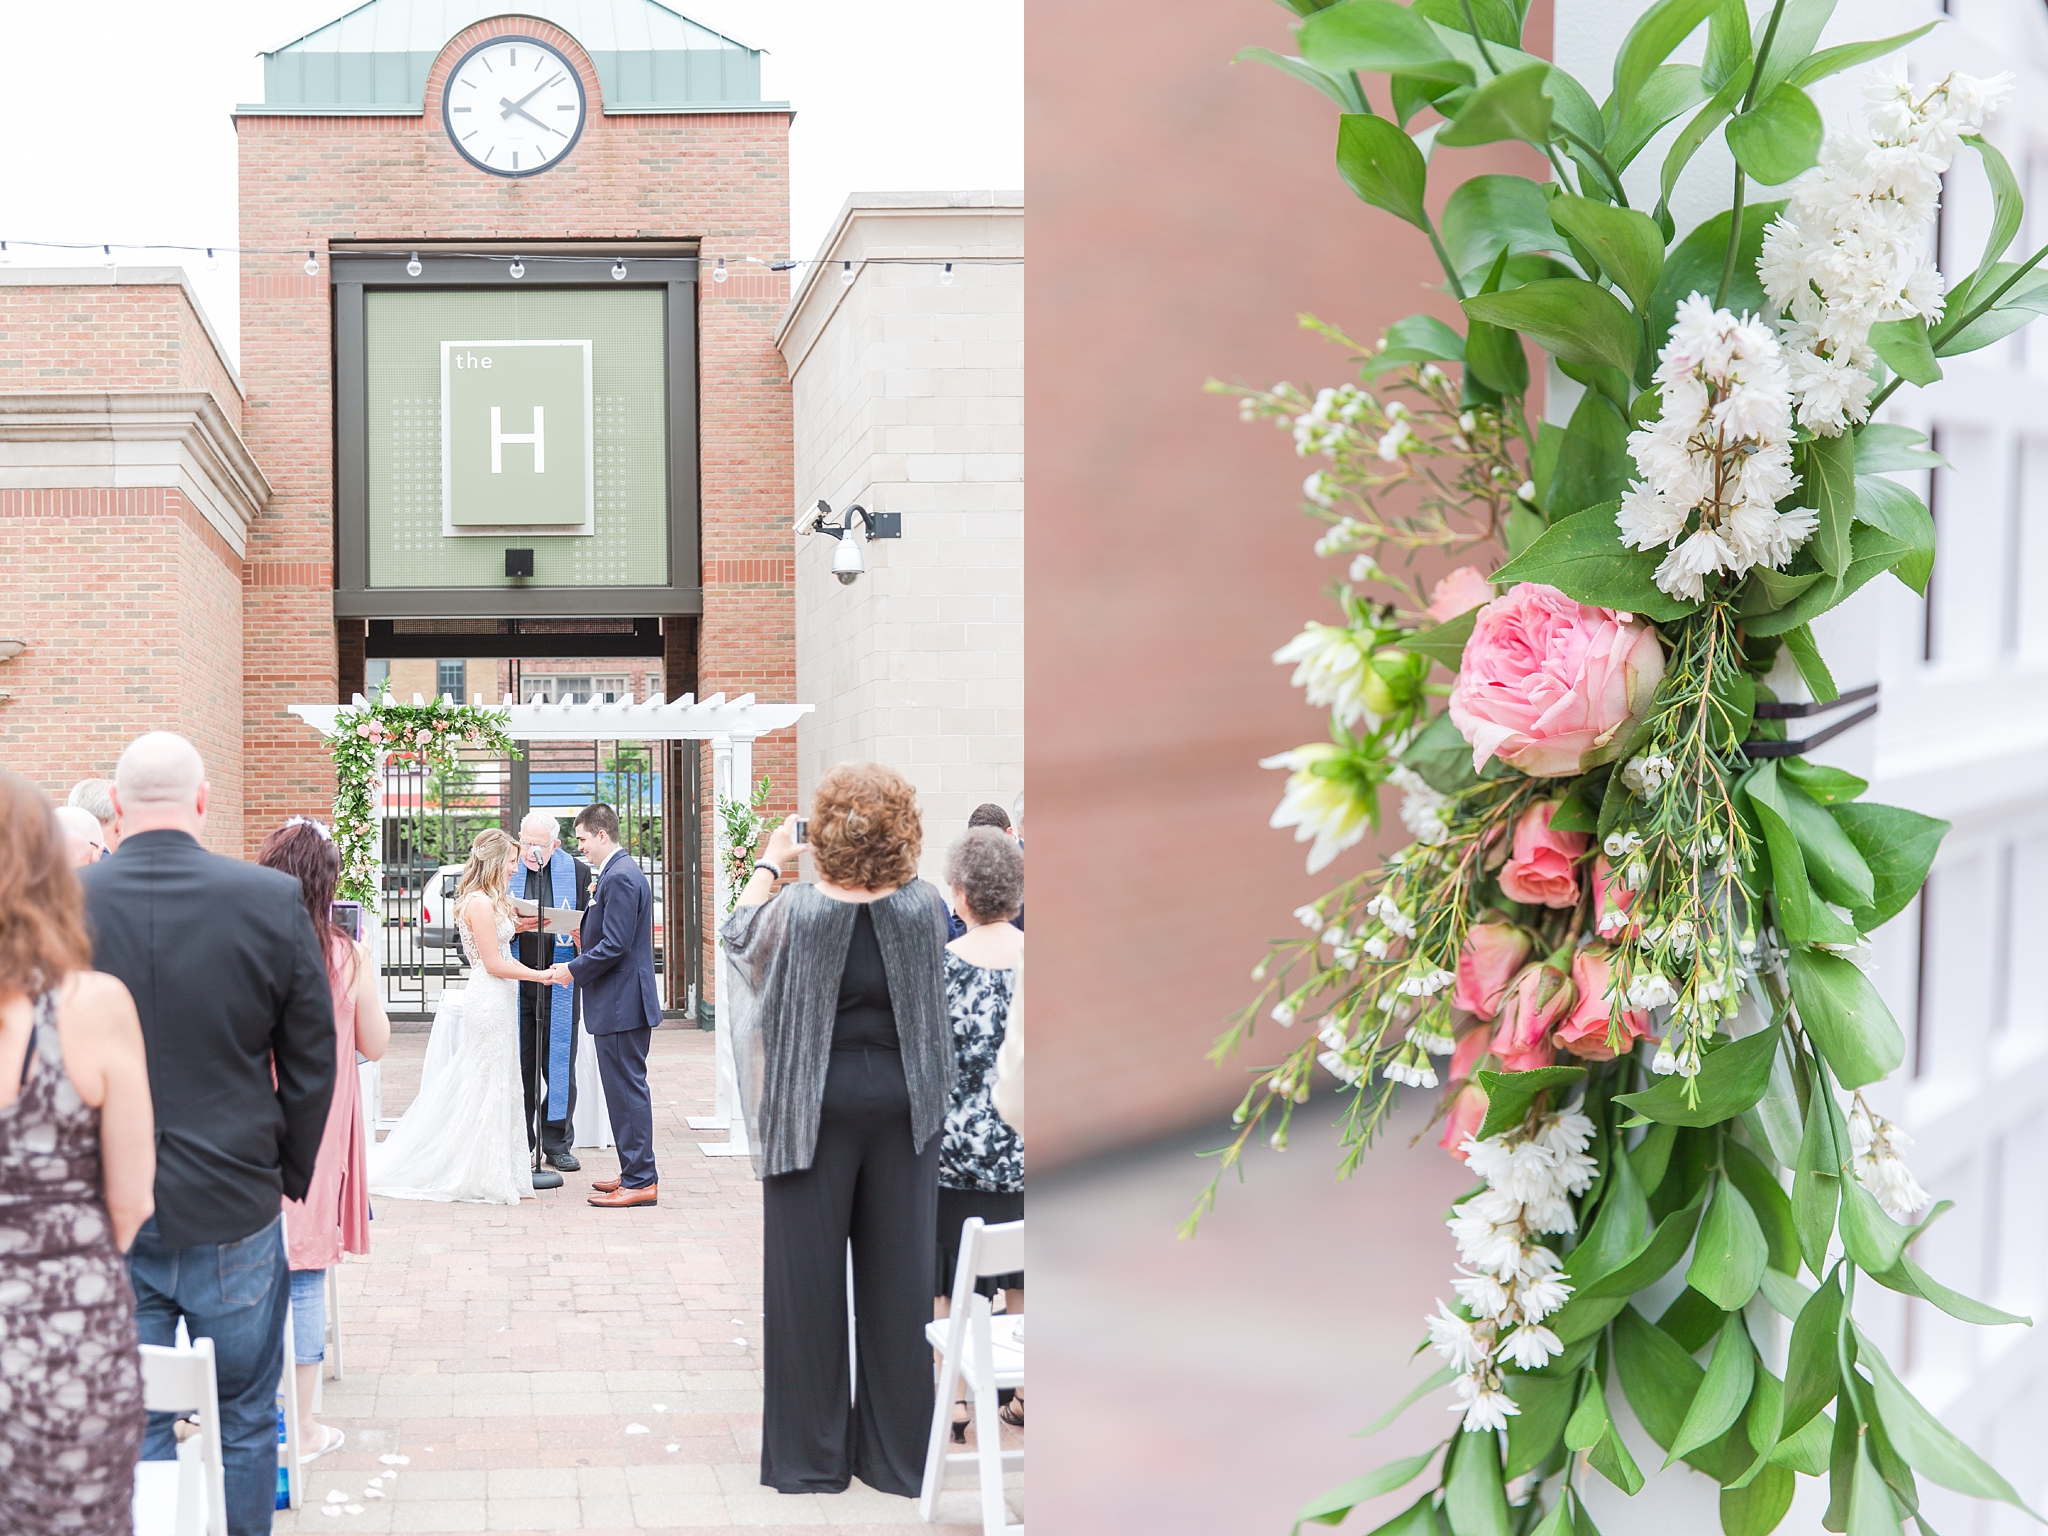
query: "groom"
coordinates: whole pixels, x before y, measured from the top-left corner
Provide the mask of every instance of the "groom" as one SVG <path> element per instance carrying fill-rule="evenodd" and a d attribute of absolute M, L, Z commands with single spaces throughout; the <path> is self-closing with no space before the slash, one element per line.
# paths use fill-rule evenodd
<path fill-rule="evenodd" d="M 592 1206 L 616 1208 L 658 1204 L 646 1060 L 652 1031 L 660 1022 L 652 953 L 652 898 L 649 884 L 637 861 L 619 848 L 619 816 L 609 804 L 594 803 L 577 815 L 574 825 L 582 854 L 597 874 L 583 922 L 577 957 L 552 968 L 559 985 L 574 981 L 583 998 L 585 1028 L 592 1037 L 620 1163 L 620 1179 L 593 1181 Z"/>
<path fill-rule="evenodd" d="M 575 988 L 522 982 L 519 987 L 521 1061 L 528 1140 L 533 1141 L 535 1100 L 544 1085 L 547 1100 L 540 1133 L 542 1151 L 551 1167 L 564 1172 L 578 1171 L 581 1162 L 574 1156 L 572 1124 L 576 1101 L 574 1066 L 580 999 Z M 534 810 L 523 819 L 519 832 L 521 858 L 512 880 L 512 895 L 537 902 L 541 908 L 585 908 L 593 875 L 589 866 L 560 848 L 556 818 Z M 519 918 L 518 959 L 534 970 L 546 969 L 575 953 L 569 937 L 538 932 L 539 918 Z"/>

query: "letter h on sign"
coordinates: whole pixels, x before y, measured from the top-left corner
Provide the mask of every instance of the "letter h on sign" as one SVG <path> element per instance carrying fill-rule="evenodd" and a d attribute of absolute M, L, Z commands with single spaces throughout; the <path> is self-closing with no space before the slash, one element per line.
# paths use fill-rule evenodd
<path fill-rule="evenodd" d="M 544 408 L 537 403 L 532 409 L 532 432 L 523 434 L 507 433 L 502 430 L 502 407 L 494 405 L 490 408 L 491 424 L 491 473 L 502 474 L 502 451 L 505 444 L 529 443 L 533 450 L 533 469 L 536 474 L 545 473 Z"/>

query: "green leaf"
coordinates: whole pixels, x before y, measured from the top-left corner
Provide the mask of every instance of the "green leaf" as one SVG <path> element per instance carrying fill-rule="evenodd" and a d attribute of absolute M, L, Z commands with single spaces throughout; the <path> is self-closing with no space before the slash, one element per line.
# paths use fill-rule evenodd
<path fill-rule="evenodd" d="M 1780 85 L 1748 111 L 1736 115 L 1725 128 L 1728 145 L 1742 169 L 1760 184 L 1773 186 L 1788 182 L 1816 163 L 1825 128 L 1818 110 L 1802 90 L 1788 83 Z"/>
<path fill-rule="evenodd" d="M 1817 571 L 1795 575 L 1785 574 L 1760 565 L 1752 568 L 1749 578 L 1739 590 L 1737 612 L 1745 618 L 1764 616 L 1785 607 L 1822 579 L 1824 573 Z"/>
<path fill-rule="evenodd" d="M 1817 1277 L 1825 1272 L 1829 1240 L 1834 1232 L 1842 1171 L 1849 1157 L 1849 1149 L 1837 1143 L 1833 1120 L 1822 1103 L 1815 1101 L 1807 1114 L 1791 1197 L 1801 1252 L 1808 1269 Z M 1816 1083 L 1816 1099 L 1832 1091 Z"/>
<path fill-rule="evenodd" d="M 1812 1293 L 1811 1288 L 1799 1280 L 1777 1268 L 1774 1261 L 1773 1266 L 1767 1269 L 1759 1289 L 1768 1304 L 1788 1321 L 1794 1320 Z"/>
<path fill-rule="evenodd" d="M 1420 79 L 1397 73 L 1389 78 L 1389 91 L 1394 116 L 1403 127 L 1420 111 L 1441 99 L 1467 88 L 1449 82 Z"/>
<path fill-rule="evenodd" d="M 1791 984 L 1802 1024 L 1843 1088 L 1857 1088 L 1882 1079 L 1903 1062 L 1904 1038 L 1875 989 L 1857 966 L 1843 956 L 1793 945 L 1789 962 Z"/>
<path fill-rule="evenodd" d="M 1897 1267 L 1887 1272 L 1873 1272 L 1867 1277 L 1901 1294 L 1920 1297 L 1952 1316 L 1979 1326 L 2030 1325 L 2032 1319 L 2005 1312 L 1957 1292 L 1935 1281 L 1909 1257 L 1902 1257 Z"/>
<path fill-rule="evenodd" d="M 1654 1194 L 1662 1184 L 1677 1137 L 1677 1127 L 1654 1123 L 1646 1132 L 1642 1140 L 1627 1155 L 1640 1185 L 1646 1192 Z"/>
<path fill-rule="evenodd" d="M 1772 1058 L 1778 1043 L 1778 1028 L 1774 1025 L 1706 1054 L 1693 1084 L 1698 1103 L 1688 1106 L 1684 1079 L 1676 1075 L 1661 1077 L 1649 1089 L 1616 1096 L 1616 1101 L 1654 1121 L 1681 1126 L 1711 1126 L 1738 1115 L 1759 1101 L 1768 1085 Z"/>
<path fill-rule="evenodd" d="M 1470 31 L 1465 6 L 1470 5 L 1471 20 L 1477 24 L 1478 35 L 1490 42 L 1513 48 L 1520 43 L 1521 12 L 1524 7 L 1510 5 L 1507 0 L 1416 0 L 1412 8 L 1444 27 L 1460 31 Z"/>
<path fill-rule="evenodd" d="M 1574 1536 L 1571 1514 L 1570 1501 L 1561 1489 L 1555 1501 L 1532 1532 L 1530 1536 Z"/>
<path fill-rule="evenodd" d="M 1466 358 L 1468 372 L 1482 384 L 1505 396 L 1520 396 L 1526 392 L 1529 384 L 1529 369 L 1521 337 L 1511 330 L 1468 319 Z M 1496 257 L 1480 291 L 1485 294 L 1499 291 L 1504 272 L 1511 259 L 1509 251 L 1504 247 Z M 1527 510 L 1518 504 L 1509 515 Z"/>
<path fill-rule="evenodd" d="M 1366 360 L 1360 372 L 1369 380 L 1406 364 L 1434 361 L 1464 361 L 1465 340 L 1445 322 L 1429 314 L 1413 314 L 1392 322 L 1385 331 L 1387 345 Z"/>
<path fill-rule="evenodd" d="M 1447 712 L 1436 714 L 1401 755 L 1401 761 L 1442 794 L 1455 794 L 1479 781 L 1471 768 L 1472 750 Z"/>
<path fill-rule="evenodd" d="M 1859 474 L 1856 481 L 1856 516 L 1859 521 L 1877 527 L 1909 547 L 1909 552 L 1891 566 L 1892 573 L 1917 594 L 1925 595 L 1935 556 L 1935 531 L 1932 516 L 1918 495 L 1890 479 Z"/>
<path fill-rule="evenodd" d="M 1722 1436 L 1735 1423 L 1749 1399 L 1754 1382 L 1756 1356 L 1740 1315 L 1730 1315 L 1722 1326 L 1703 1380 L 1688 1408 L 1685 1419 L 1667 1452 L 1666 1467 Z"/>
<path fill-rule="evenodd" d="M 1760 100 L 1770 95 L 1808 60 L 1816 42 L 1835 8 L 1836 0 L 1786 0 L 1768 56 L 1760 61 L 1754 98 Z M 1754 34 L 1759 48 L 1770 16 L 1768 11 L 1755 21 Z"/>
<path fill-rule="evenodd" d="M 1710 15 L 1710 32 L 1703 69 L 1703 80 L 1709 92 L 1716 92 L 1739 74 L 1745 78 L 1752 56 L 1749 15 L 1743 0 L 1723 0 Z"/>
<path fill-rule="evenodd" d="M 2014 173 L 2000 151 L 1979 134 L 1963 135 L 1963 142 L 1975 148 L 1981 158 L 1994 200 L 1994 216 L 1976 272 L 1985 273 L 1998 262 L 2019 232 L 2024 216 L 2024 198 Z"/>
<path fill-rule="evenodd" d="M 1627 295 L 1638 310 L 1646 308 L 1662 269 L 1665 249 L 1661 232 L 1647 215 L 1567 193 L 1550 201 L 1549 213 L 1552 224 L 1590 251 L 1606 275 Z"/>
<path fill-rule="evenodd" d="M 1871 870 L 1875 895 L 1869 906 L 1855 913 L 1857 924 L 1866 932 L 1873 931 L 1903 910 L 1920 890 L 1950 823 L 1905 809 L 1878 804 L 1859 803 L 1836 806 L 1832 813 Z"/>
<path fill-rule="evenodd" d="M 1816 702 L 1829 703 L 1839 697 L 1839 689 L 1819 652 L 1818 646 L 1809 626 L 1801 625 L 1785 633 L 1785 642 L 1803 681 Z"/>
<path fill-rule="evenodd" d="M 1588 389 L 1574 409 L 1544 508 L 1553 524 L 1603 502 L 1618 504 L 1635 470 L 1627 449 L 1628 426 L 1605 394 Z"/>
<path fill-rule="evenodd" d="M 1460 669 L 1463 651 L 1473 629 L 1478 612 L 1476 608 L 1443 623 L 1407 636 L 1402 642 L 1403 649 L 1429 657 L 1454 674 Z"/>
<path fill-rule="evenodd" d="M 1678 304 L 1695 291 L 1711 297 L 1717 290 L 1728 245 L 1730 214 L 1726 210 L 1703 222 L 1669 250 L 1650 308 L 1651 335 L 1661 338 L 1669 334 Z M 1734 279 L 1728 292 L 1727 307 L 1737 312 L 1766 312 L 1766 299 L 1755 271 L 1765 227 L 1786 206 L 1782 199 L 1745 206 Z"/>
<path fill-rule="evenodd" d="M 1549 142 L 1553 103 L 1543 87 L 1551 66 L 1541 61 L 1495 76 L 1479 86 L 1459 108 L 1455 119 L 1440 130 L 1435 141 L 1440 145 L 1455 147 L 1475 146 L 1507 140 L 1518 140 L 1541 146 Z"/>
<path fill-rule="evenodd" d="M 1756 1292 L 1770 1255 L 1768 1245 L 1758 1220 L 1737 1186 L 1724 1178 L 1718 1182 L 1699 1229 L 1692 1261 L 1687 1271 L 1688 1284 L 1728 1312 L 1744 1306 Z M 1724 1423 L 1704 1439 L 1710 1439 L 1728 1426 Z M 1742 1397 L 1746 1400 L 1749 1382 L 1745 1378 Z"/>
<path fill-rule="evenodd" d="M 1487 173 L 1460 183 L 1447 199 L 1441 218 L 1441 238 L 1460 272 L 1490 266 L 1503 250 L 1512 254 L 1561 251 L 1563 243 L 1550 223 L 1541 187 L 1526 177 Z"/>
<path fill-rule="evenodd" d="M 1843 1305 L 1843 1295 L 1837 1270 L 1811 1296 L 1795 1321 L 1788 1348 L 1780 1438 L 1787 1438 L 1799 1431 L 1835 1398 L 1839 1385 L 1837 1333 Z"/>
<path fill-rule="evenodd" d="M 1835 1430 L 1834 1421 L 1824 1412 L 1811 1418 L 1803 1427 L 1782 1439 L 1777 1447 L 1767 1458 L 1770 1463 L 1813 1477 L 1825 1476 L 1829 1470 L 1830 1446 Z"/>
<path fill-rule="evenodd" d="M 1631 1496 L 1639 1492 L 1645 1481 L 1644 1476 L 1613 1424 L 1599 1373 L 1591 1372 L 1586 1375 L 1586 1389 L 1565 1430 L 1565 1443 L 1570 1449 L 1587 1451 L 1590 1464 L 1605 1478 Z"/>
<path fill-rule="evenodd" d="M 1859 524 L 1852 528 L 1850 564 L 1837 583 L 1818 582 L 1781 610 L 1746 624 L 1749 634 L 1759 637 L 1778 635 L 1821 614 L 1839 604 L 1860 587 L 1913 553 L 1910 548 L 1884 531 L 1866 524 Z"/>
<path fill-rule="evenodd" d="M 1362 112 L 1367 107 L 1356 81 L 1348 75 L 1333 76 L 1299 58 L 1285 56 L 1265 47 L 1246 47 L 1234 55 L 1232 62 L 1249 61 L 1262 62 L 1297 80 L 1312 86 L 1348 112 Z"/>
<path fill-rule="evenodd" d="M 1777 759 L 1779 776 L 1797 785 L 1816 801 L 1824 805 L 1845 804 L 1854 800 L 1869 788 L 1867 781 L 1836 767 L 1813 763 L 1802 757 Z"/>
<path fill-rule="evenodd" d="M 1608 107 L 1617 120 L 1626 114 L 1632 102 L 1677 47 L 1715 10 L 1722 0 L 1658 0 L 1639 16 L 1617 52 L 1613 69 L 1613 88 Z"/>
<path fill-rule="evenodd" d="M 1389 1426 L 1409 1407 L 1426 1395 L 1449 1384 L 1457 1373 L 1447 1365 L 1438 1370 L 1411 1391 L 1373 1423 L 1356 1432 L 1354 1437 L 1363 1437 L 1377 1433 Z"/>
<path fill-rule="evenodd" d="M 1755 1153 L 1732 1139 L 1724 1141 L 1722 1152 L 1725 1171 L 1741 1191 L 1766 1238 L 1769 1267 L 1785 1275 L 1796 1275 L 1799 1267 L 1799 1244 L 1790 1201 L 1774 1174 Z"/>
<path fill-rule="evenodd" d="M 1852 909 L 1868 906 L 1874 897 L 1873 875 L 1868 865 L 1834 816 L 1794 782 L 1781 782 L 1780 789 L 1809 879 L 1823 898 Z"/>
<path fill-rule="evenodd" d="M 1643 1251 L 1652 1234 L 1648 1203 L 1628 1157 L 1613 1161 L 1611 1181 L 1591 1227 L 1566 1260 L 1564 1271 L 1575 1291 L 1581 1291 L 1609 1275 Z"/>
<path fill-rule="evenodd" d="M 1618 1314 L 1612 1336 L 1614 1361 L 1627 1399 L 1652 1439 L 1663 1449 L 1675 1443 L 1706 1373 L 1676 1342 L 1642 1318 L 1632 1306 Z"/>
<path fill-rule="evenodd" d="M 1434 1458 L 1436 1451 L 1433 1447 L 1425 1452 L 1391 1463 L 1361 1477 L 1353 1479 L 1337 1488 L 1306 1503 L 1296 1515 L 1296 1530 L 1304 1522 L 1312 1521 L 1335 1526 L 1355 1506 L 1404 1486 L 1423 1471 Z"/>
<path fill-rule="evenodd" d="M 1940 23 L 1929 22 L 1913 30 L 1882 39 L 1845 44 L 1816 51 L 1789 76 L 1791 83 L 1803 88 L 1830 76 L 1885 56 L 1924 35 Z"/>
<path fill-rule="evenodd" d="M 1816 438 L 1807 445 L 1805 491 L 1819 518 L 1810 545 L 1823 570 L 1830 576 L 1841 577 L 1850 561 L 1852 527 L 1855 517 L 1854 439 L 1845 435 L 1832 438 Z"/>
<path fill-rule="evenodd" d="M 1388 120 L 1374 115 L 1346 114 L 1341 117 L 1336 162 L 1341 176 L 1362 200 L 1386 210 L 1421 230 L 1429 227 L 1423 200 L 1427 169 L 1422 153 L 1405 132 Z M 1345 0 L 1345 5 L 1384 4 L 1388 9 L 1403 10 L 1386 0 Z"/>
<path fill-rule="evenodd" d="M 1497 1435 L 1459 1433 L 1453 1434 L 1443 1508 L 1453 1536 L 1509 1536 L 1510 1524 L 1503 1483 Z"/>
<path fill-rule="evenodd" d="M 1675 138 L 1667 152 L 1660 174 L 1660 207 L 1666 207 L 1685 166 L 1739 104 L 1746 88 L 1748 73 L 1746 60 L 1742 69 L 1715 89 L 1714 93 Z"/>
<path fill-rule="evenodd" d="M 1855 469 L 1858 476 L 1945 466 L 1947 462 L 1930 449 L 1918 446 L 1927 442 L 1927 434 L 1917 429 L 1889 423 L 1869 423 L 1855 430 Z"/>
<path fill-rule="evenodd" d="M 1500 585 L 1529 580 L 1554 586 L 1582 603 L 1642 614 L 1659 622 L 1682 617 L 1697 610 L 1698 604 L 1674 599 L 1655 586 L 1653 578 L 1659 554 L 1629 550 L 1621 545 L 1615 518 L 1616 504 L 1601 504 L 1553 523 L 1537 542 L 1493 574 Z"/>
<path fill-rule="evenodd" d="M 1889 1271 L 1896 1266 L 1913 1232 L 1888 1216 L 1858 1179 L 1846 1176 L 1842 1183 L 1840 1227 L 1844 1245 L 1849 1257 L 1862 1270 L 1873 1273 Z"/>
<path fill-rule="evenodd" d="M 1401 73 L 1417 78 L 1471 85 L 1475 77 L 1471 66 L 1453 58 L 1437 32 L 1423 16 L 1391 0 L 1345 0 L 1308 18 L 1297 34 L 1305 61 L 1335 76 L 1350 71 Z"/>
<path fill-rule="evenodd" d="M 1642 341 L 1637 320 L 1612 294 L 1583 279 L 1560 278 L 1539 280 L 1506 292 L 1469 298 L 1463 304 L 1469 317 L 1522 332 L 1565 361 L 1591 365 L 1608 365 L 1632 374 Z"/>
<path fill-rule="evenodd" d="M 1956 331 L 1942 331 L 1933 346 L 1938 357 L 1958 356 L 1987 347 L 2029 324 L 2048 307 L 2048 297 L 2034 290 L 2023 297 L 2008 293 L 1993 309 Z M 1959 316 L 1964 312 L 1960 307 L 1951 306 L 1950 312 Z"/>
<path fill-rule="evenodd" d="M 1796 943 L 1856 943 L 1857 930 L 1823 905 L 1809 880 L 1803 853 L 1794 830 L 1793 814 L 1787 800 L 1787 787 L 1781 783 L 1776 763 L 1767 759 L 1740 781 L 1763 832 L 1771 869 L 1773 898 L 1783 935 Z"/>
<path fill-rule="evenodd" d="M 1436 1505 L 1436 1490 L 1431 1490 L 1402 1512 L 1372 1531 L 1368 1536 L 1440 1536 L 1442 1528 Z"/>
<path fill-rule="evenodd" d="M 1796 1493 L 1797 1479 L 1792 1471 L 1763 1462 L 1743 1487 L 1722 1489 L 1719 1502 L 1723 1536 L 1768 1536 L 1783 1521 Z"/>
<path fill-rule="evenodd" d="M 1946 1488 L 1975 1497 L 2002 1501 L 2041 1520 L 2002 1476 L 1934 1417 L 1908 1392 L 1867 1336 L 1857 1329 L 1857 1359 L 1870 1369 L 1880 1418 L 1894 1447 L 1915 1471 Z"/>
<path fill-rule="evenodd" d="M 1615 1298 L 1625 1301 L 1645 1286 L 1665 1276 L 1685 1253 L 1697 1229 L 1707 1189 L 1702 1183 L 1685 1206 L 1666 1214 L 1638 1255 L 1601 1279 L 1588 1282 L 1558 1315 L 1560 1319 L 1581 1301 L 1590 1305 Z"/>
<path fill-rule="evenodd" d="M 1541 537 L 1547 526 L 1542 518 L 1521 505 L 1511 508 L 1503 522 L 1503 539 L 1508 554 L 1512 557 L 1526 550 Z M 1480 326 L 1476 321 L 1473 328 L 1493 330 L 1498 328 Z"/>
<path fill-rule="evenodd" d="M 1871 1459 L 1871 1448 L 1867 1438 L 1858 1437 L 1848 1503 L 1846 1527 L 1847 1536 L 1900 1536 L 1901 1520 L 1892 1493 Z"/>
<path fill-rule="evenodd" d="M 1564 1088 L 1582 1081 L 1586 1074 L 1585 1068 L 1553 1066 L 1525 1072 L 1505 1073 L 1482 1071 L 1475 1074 L 1475 1080 L 1488 1095 L 1488 1113 L 1477 1135 L 1478 1140 L 1488 1139 L 1522 1123 L 1539 1095 L 1550 1090 Z"/>
<path fill-rule="evenodd" d="M 1701 68 L 1684 64 L 1666 64 L 1658 68 L 1621 118 L 1610 126 L 1607 150 L 1608 161 L 1617 171 L 1625 169 L 1667 123 L 1707 98 L 1711 91 L 1703 82 Z M 1660 256 L 1663 241 L 1660 230 Z"/>
<path fill-rule="evenodd" d="M 1924 387 L 1942 378 L 1942 369 L 1931 347 L 1926 320 L 1917 318 L 1879 322 L 1871 327 L 1869 337 L 1871 346 L 1890 368 L 1911 383 Z"/>
<path fill-rule="evenodd" d="M 1546 1461 L 1557 1447 L 1572 1407 L 1574 1384 L 1572 1377 L 1554 1377 L 1510 1372 L 1503 1377 L 1505 1387 L 1522 1411 L 1508 1419 L 1506 1451 L 1502 1476 L 1510 1480 L 1523 1475 Z"/>
<path fill-rule="evenodd" d="M 1713 1340 L 1720 1330 L 1727 1315 L 1722 1308 L 1688 1285 L 1657 1319 L 1657 1326 L 1672 1337 L 1689 1353 L 1695 1354 Z"/>

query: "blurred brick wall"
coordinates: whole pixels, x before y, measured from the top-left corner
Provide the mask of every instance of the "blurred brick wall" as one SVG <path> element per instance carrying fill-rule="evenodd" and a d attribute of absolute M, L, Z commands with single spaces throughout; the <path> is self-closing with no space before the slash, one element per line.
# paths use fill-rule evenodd
<path fill-rule="evenodd" d="M 1107 8 L 1080 0 L 1034 0 L 1027 43 L 1029 182 L 1027 453 L 1036 516 L 1027 541 L 1027 769 L 1031 800 L 1030 1087 L 1034 1170 L 1215 1119 L 1243 1093 L 1241 1066 L 1211 1067 L 1203 1053 L 1250 993 L 1249 970 L 1295 908 L 1363 861 L 1356 849 L 1320 878 L 1303 873 L 1303 849 L 1266 825 L 1283 779 L 1258 759 L 1327 734 L 1327 715 L 1307 708 L 1268 657 L 1310 617 L 1332 617 L 1324 590 L 1342 571 L 1312 556 L 1314 526 L 1297 511 L 1305 465 L 1273 427 L 1240 425 L 1232 402 L 1201 393 L 1204 381 L 1334 383 L 1349 375 L 1342 353 L 1296 328 L 1307 310 L 1364 340 L 1416 309 L 1457 318 L 1421 233 L 1354 199 L 1333 170 L 1337 108 L 1309 89 L 1232 53 L 1254 43 L 1292 54 L 1288 12 L 1262 0 L 1193 6 L 1148 0 Z M 1540 168 L 1532 150 L 1439 150 L 1431 204 L 1440 206 L 1454 176 Z M 1548 49 L 1550 3 L 1536 0 L 1527 36 Z"/>

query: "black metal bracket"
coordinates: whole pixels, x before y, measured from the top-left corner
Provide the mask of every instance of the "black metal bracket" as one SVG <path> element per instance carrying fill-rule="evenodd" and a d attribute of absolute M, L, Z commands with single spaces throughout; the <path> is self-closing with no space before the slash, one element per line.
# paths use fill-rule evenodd
<path fill-rule="evenodd" d="M 857 503 L 846 508 L 846 521 L 850 522 L 854 514 L 858 514 L 865 527 L 867 538 L 871 541 L 879 539 L 900 539 L 902 535 L 902 513 L 871 512 Z M 843 538 L 848 530 L 847 526 L 831 524 L 828 520 L 833 514 L 831 507 L 823 499 L 816 502 L 816 514 L 809 531 L 823 534 L 837 540 Z"/>
<path fill-rule="evenodd" d="M 1858 725 L 1877 717 L 1880 707 L 1876 701 L 1866 707 L 1829 725 L 1804 739 L 1779 741 L 1751 740 L 1745 743 L 1745 754 L 1752 759 L 1779 758 L 1796 756 L 1825 744 Z M 1764 702 L 1756 705 L 1754 713 L 1756 719 L 1785 719 L 1806 718 L 1833 711 L 1865 699 L 1876 699 L 1881 686 L 1873 681 L 1824 702 L 1811 701 L 1788 703 Z"/>

